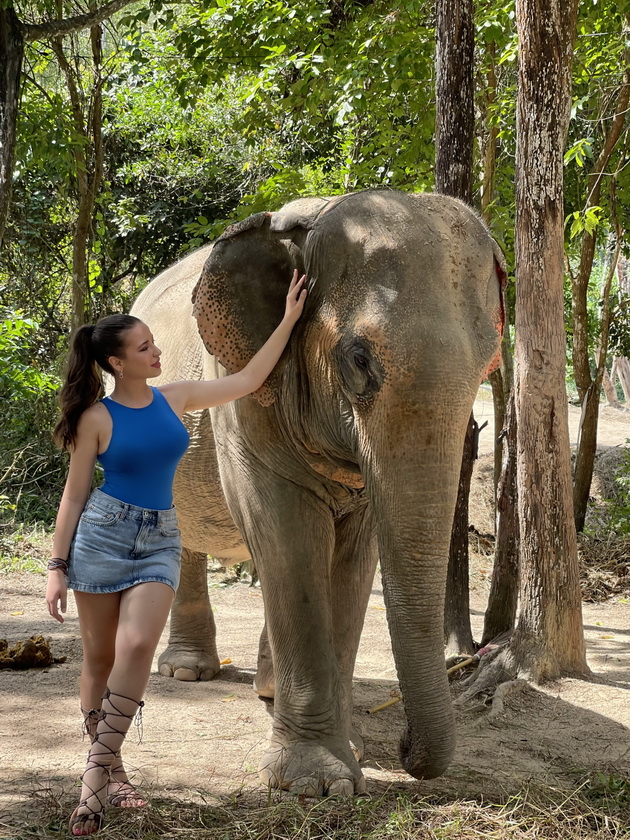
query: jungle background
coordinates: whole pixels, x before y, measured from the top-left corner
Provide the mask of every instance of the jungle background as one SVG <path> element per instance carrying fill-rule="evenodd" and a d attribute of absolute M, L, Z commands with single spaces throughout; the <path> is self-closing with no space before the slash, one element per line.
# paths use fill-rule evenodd
<path fill-rule="evenodd" d="M 4 612 L 20 612 L 22 601 L 44 587 L 43 563 L 68 460 L 50 441 L 70 330 L 111 312 L 127 310 L 139 290 L 161 269 L 220 234 L 227 224 L 261 210 L 273 210 L 299 195 L 331 195 L 372 187 L 422 191 L 435 188 L 435 62 L 436 20 L 434 3 L 417 0 L 393 4 L 356 0 L 195 0 L 191 2 L 0 2 L 0 33 L 6 48 L 16 19 L 23 34 L 15 135 L 11 144 L 10 201 L 0 205 L 0 429 L 0 544 Z M 621 608 L 611 635 L 627 633 L 630 462 L 625 447 L 626 401 L 630 399 L 629 252 L 625 237 L 630 209 L 627 111 L 630 97 L 630 10 L 624 0 L 583 0 L 579 5 L 572 84 L 572 112 L 564 157 L 566 386 L 576 416 L 594 392 L 598 412 L 615 424 L 614 453 L 597 452 L 598 474 L 580 530 L 583 598 Z M 475 54 L 473 202 L 504 249 L 509 270 L 507 304 L 514 304 L 515 181 L 519 176 L 516 152 L 517 42 L 514 2 L 475 3 Z M 588 836 L 597 831 L 623 836 L 630 802 L 627 752 L 617 760 L 586 769 L 574 786 L 577 823 L 555 820 L 566 789 L 554 779 L 546 786 L 539 810 L 522 791 L 537 772 L 493 796 L 488 787 L 463 786 L 462 794 L 484 802 L 502 816 L 474 828 L 479 836 Z M 451 813 L 457 787 L 433 788 L 437 812 L 419 822 L 409 800 L 387 799 L 358 812 L 367 822 L 357 827 L 345 810 L 339 820 L 357 832 L 404 833 L 410 836 L 459 837 L 461 817 Z M 492 564 L 493 514 L 482 522 L 472 514 L 473 576 Z M 321 813 L 275 812 L 271 802 L 264 818 L 291 837 L 318 824 Z M 48 785 L 45 811 L 20 808 L 20 829 L 59 831 Z M 100 24 L 67 34 L 44 23 L 92 13 L 100 6 L 113 10 Z M 10 710 L 15 688 L 2 671 Z M 322 823 L 323 837 L 338 814 L 332 809 Z M 612 740 L 628 741 L 626 720 Z M 188 828 L 200 830 L 201 811 L 195 811 Z M 511 797 L 520 797 L 513 823 L 509 819 Z M 26 629 L 21 619 L 10 626 L 15 637 Z M 48 828 L 42 828 L 41 813 L 53 814 Z M 159 825 L 162 836 L 176 827 Z"/>

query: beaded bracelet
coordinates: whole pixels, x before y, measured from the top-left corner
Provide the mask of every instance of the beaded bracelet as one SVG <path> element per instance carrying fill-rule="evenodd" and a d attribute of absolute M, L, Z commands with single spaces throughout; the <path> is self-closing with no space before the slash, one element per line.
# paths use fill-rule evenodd
<path fill-rule="evenodd" d="M 61 570 L 66 576 L 68 569 L 68 565 L 67 561 L 60 558 L 53 558 L 48 560 L 47 567 L 48 571 L 55 570 Z"/>

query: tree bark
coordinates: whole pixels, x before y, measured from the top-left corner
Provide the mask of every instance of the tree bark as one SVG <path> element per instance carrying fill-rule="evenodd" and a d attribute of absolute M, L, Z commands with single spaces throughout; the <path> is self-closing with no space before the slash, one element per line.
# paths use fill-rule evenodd
<path fill-rule="evenodd" d="M 436 144 L 435 191 L 459 198 L 470 204 L 472 200 L 473 145 L 474 135 L 474 25 L 472 0 L 436 0 Z"/>
<path fill-rule="evenodd" d="M 481 645 L 485 645 L 500 634 L 514 628 L 517 608 L 519 581 L 517 488 L 516 473 L 517 428 L 514 396 L 513 391 L 508 401 L 505 422 L 500 438 L 503 451 L 503 462 L 497 496 L 496 539 L 492 581 L 484 623 Z"/>
<path fill-rule="evenodd" d="M 436 144 L 435 191 L 472 203 L 473 146 L 474 136 L 474 25 L 472 0 L 436 0 Z M 473 465 L 474 431 L 476 424 L 471 414 L 465 442 L 449 556 L 448 581 L 447 604 L 445 611 L 445 640 L 450 649 L 461 653 L 474 651 L 469 609 L 468 502 Z"/>
<path fill-rule="evenodd" d="M 24 41 L 23 28 L 15 13 L 14 9 L 11 7 L 6 9 L 0 8 L 0 247 L 2 243 L 11 198 L 15 148 L 15 141 L 21 70 L 24 52 Z"/>
<path fill-rule="evenodd" d="M 518 668 L 539 682 L 568 675 L 587 676 L 583 631 L 576 534 L 573 514 L 567 396 L 565 386 L 565 341 L 563 299 L 563 154 L 570 114 L 572 43 L 575 36 L 578 0 L 517 0 L 516 15 L 519 49 L 517 117 L 516 230 L 516 385 L 518 504 L 521 556 L 520 616 L 511 647 Z"/>
<path fill-rule="evenodd" d="M 476 650 L 473 639 L 469 611 L 469 546 L 468 523 L 468 505 L 478 430 L 478 425 L 471 414 L 466 433 L 450 547 L 447 577 L 444 622 L 444 637 L 447 650 L 452 653 L 473 654 Z"/>
<path fill-rule="evenodd" d="M 502 453 L 503 448 L 499 439 L 498 432 L 505 428 L 508 393 L 507 395 L 504 382 L 502 369 L 498 368 L 489 377 L 492 390 L 493 404 L 493 411 L 495 435 L 493 451 L 493 477 L 495 504 L 494 512 L 495 516 L 495 534 L 496 530 L 497 497 L 503 462 Z"/>
<path fill-rule="evenodd" d="M 105 4 L 92 8 L 85 14 L 43 22 L 36 24 L 23 24 L 25 42 L 31 42 L 45 40 L 71 34 L 98 25 L 125 7 L 137 0 L 111 0 Z"/>

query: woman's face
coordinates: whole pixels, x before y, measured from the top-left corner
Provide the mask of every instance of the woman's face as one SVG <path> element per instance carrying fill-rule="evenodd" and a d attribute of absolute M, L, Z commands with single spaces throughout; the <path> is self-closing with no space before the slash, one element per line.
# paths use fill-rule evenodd
<path fill-rule="evenodd" d="M 124 344 L 122 357 L 111 356 L 109 361 L 117 376 L 122 372 L 124 378 L 153 378 L 160 375 L 161 371 L 160 361 L 161 351 L 155 344 L 152 333 L 146 324 L 139 322 L 124 332 L 123 336 Z"/>

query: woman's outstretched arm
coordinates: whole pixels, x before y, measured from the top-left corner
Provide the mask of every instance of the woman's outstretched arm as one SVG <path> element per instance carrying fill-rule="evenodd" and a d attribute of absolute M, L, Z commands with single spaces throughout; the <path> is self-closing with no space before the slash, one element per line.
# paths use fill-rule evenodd
<path fill-rule="evenodd" d="M 302 313 L 307 292 L 303 287 L 306 276 L 299 277 L 295 270 L 287 295 L 284 318 L 265 343 L 244 368 L 233 374 L 216 380 L 175 382 L 162 386 L 160 390 L 179 414 L 223 404 L 252 393 L 261 387 L 277 363 L 288 341 L 293 328 Z"/>

